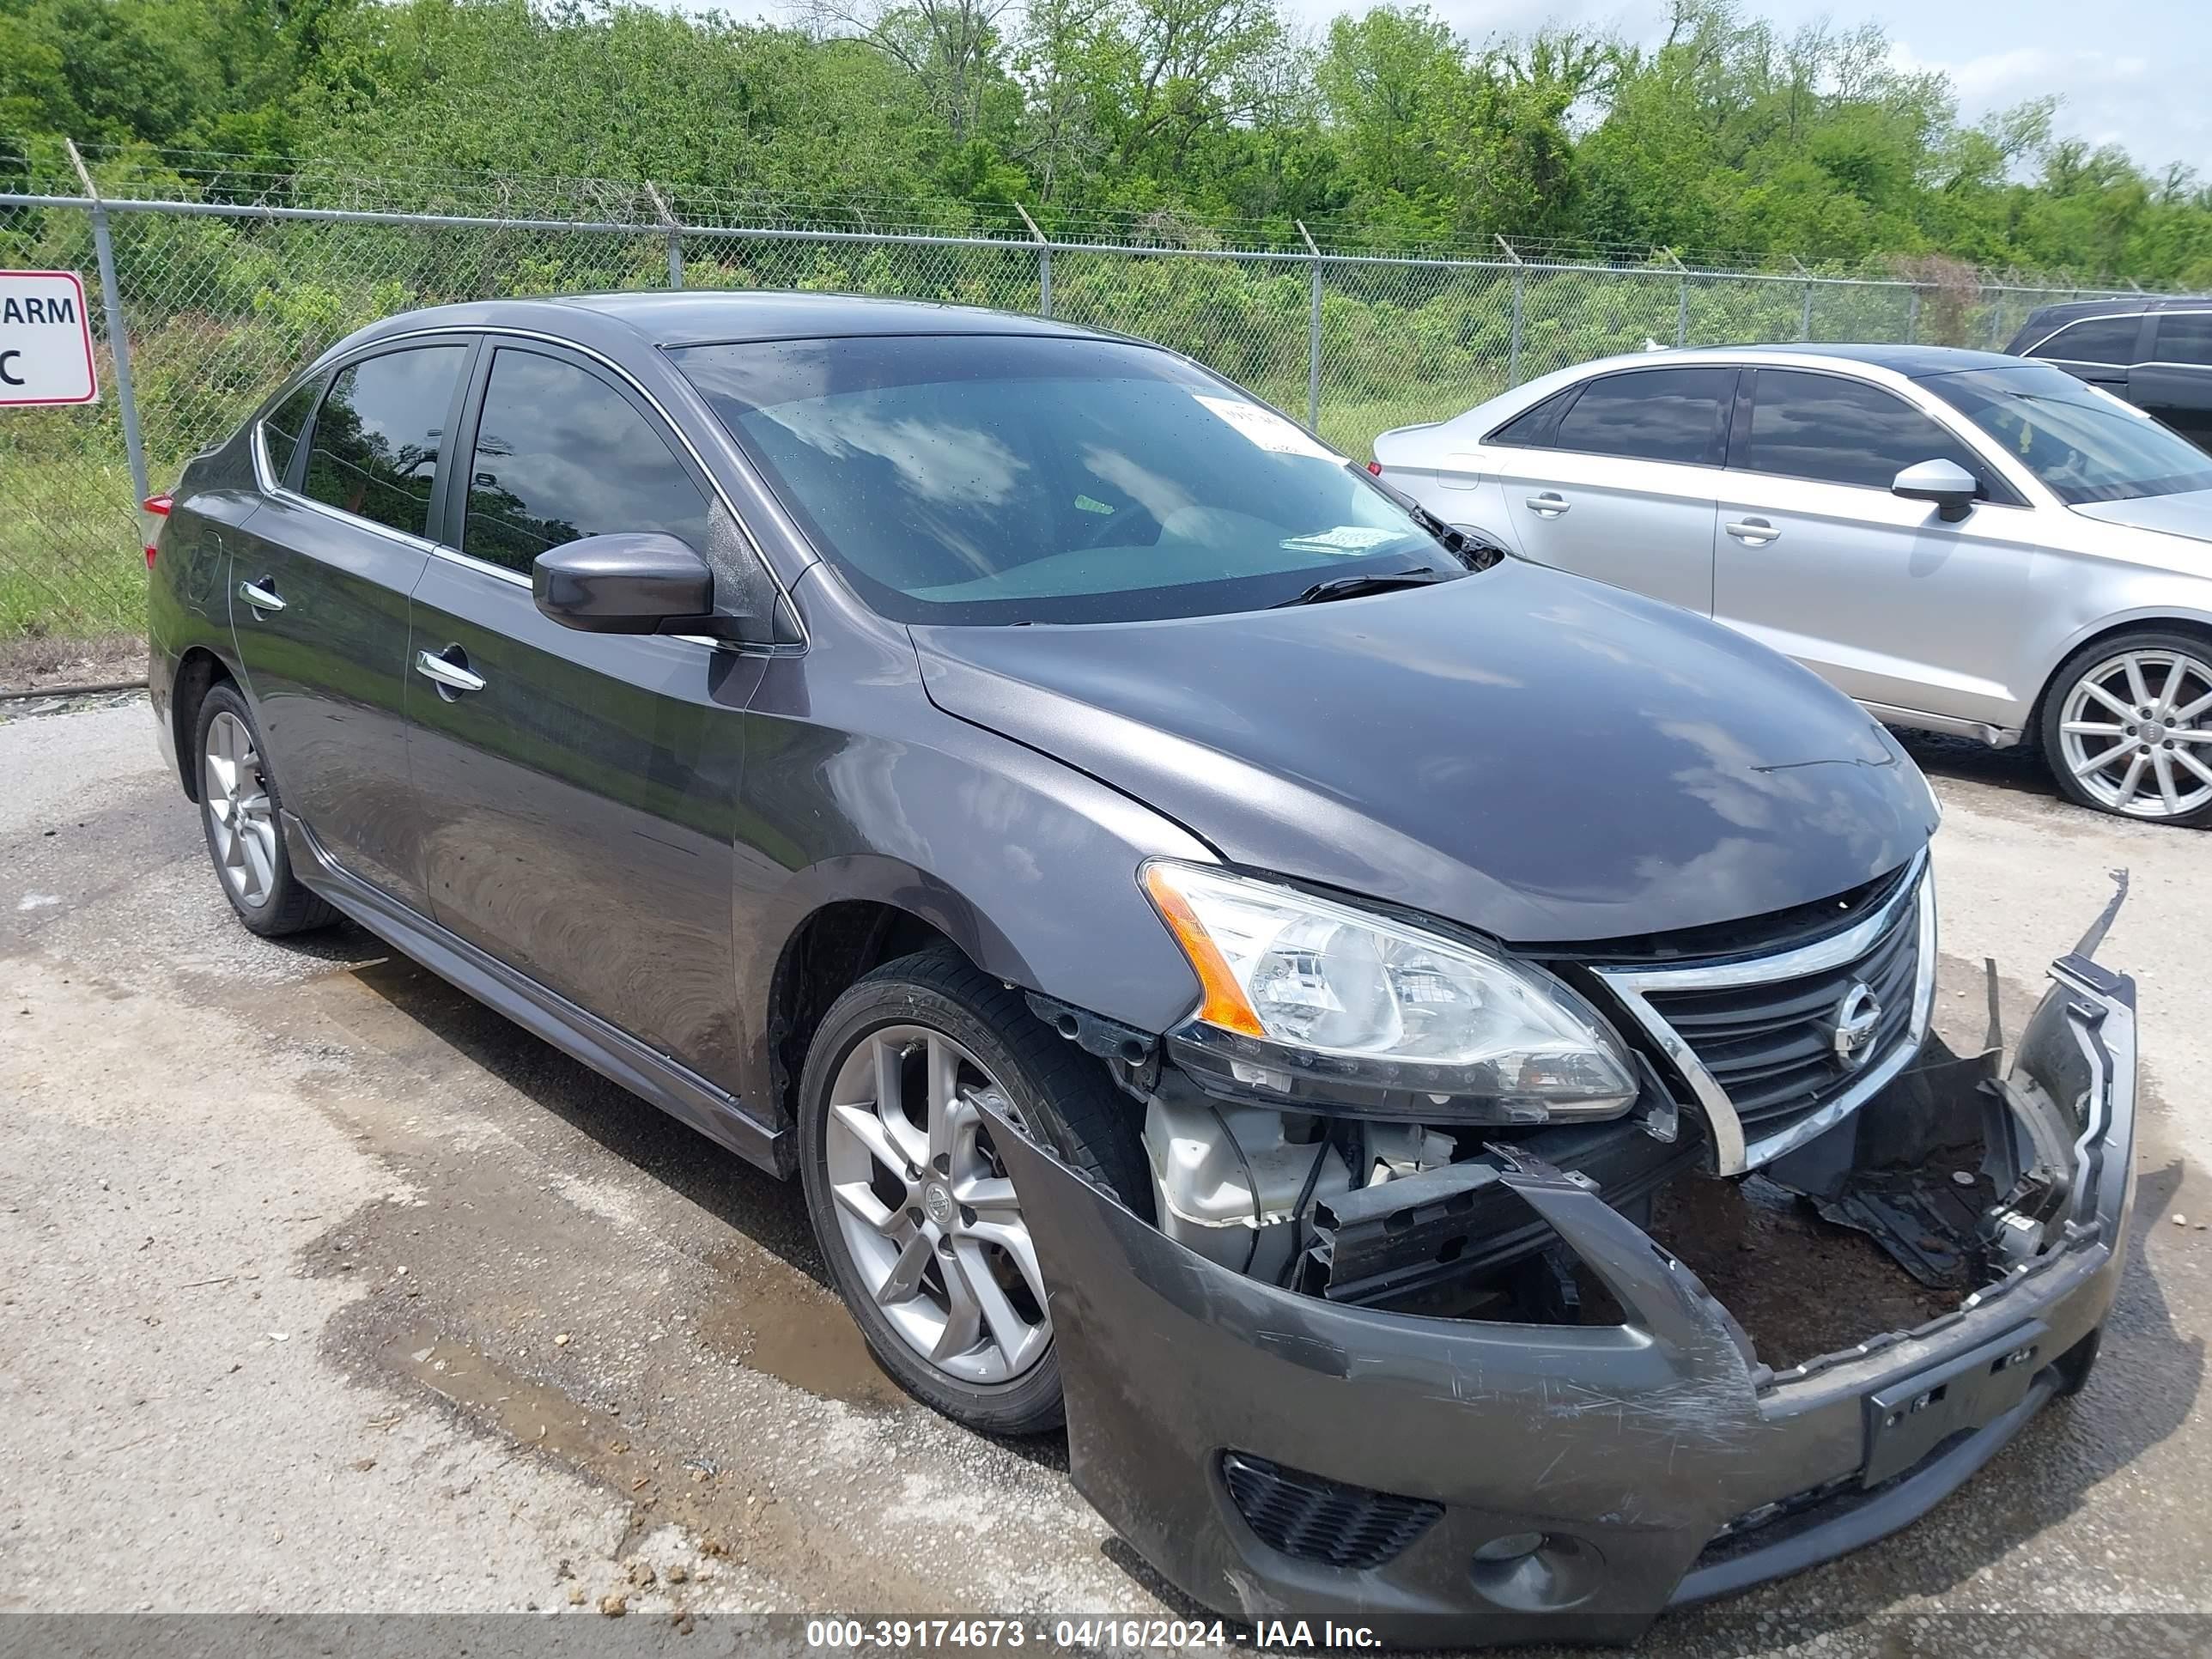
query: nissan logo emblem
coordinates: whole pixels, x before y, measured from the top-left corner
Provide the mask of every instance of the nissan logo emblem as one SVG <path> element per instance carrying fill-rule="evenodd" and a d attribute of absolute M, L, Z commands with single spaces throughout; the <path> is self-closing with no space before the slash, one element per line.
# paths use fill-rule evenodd
<path fill-rule="evenodd" d="M 1881 1006 L 1871 988 L 1863 981 L 1855 981 L 1838 1003 L 1832 1018 L 1832 1042 L 1838 1059 L 1845 1067 L 1855 1069 L 1867 1060 L 1881 1014 Z"/>

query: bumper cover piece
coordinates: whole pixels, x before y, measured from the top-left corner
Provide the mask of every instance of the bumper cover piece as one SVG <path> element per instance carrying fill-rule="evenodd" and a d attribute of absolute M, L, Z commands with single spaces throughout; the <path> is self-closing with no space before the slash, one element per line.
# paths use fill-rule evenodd
<path fill-rule="evenodd" d="M 2075 955 L 2054 966 L 2055 984 L 2022 1039 L 2081 1126 L 2073 1188 L 2059 1241 L 1932 1323 L 1775 1376 L 1699 1279 L 1578 1176 L 1528 1159 L 1511 1160 L 1483 1182 L 1525 1205 L 1606 1286 L 1627 1316 L 1621 1325 L 1528 1325 L 1428 1318 L 1328 1302 L 1245 1279 L 1183 1249 L 1000 1121 L 994 1135 L 1019 1190 L 1050 1294 L 1076 1486 L 1150 1564 L 1198 1601 L 1234 1617 L 1335 1617 L 1404 1644 L 1634 1640 L 1661 1611 L 1800 1570 L 1892 1532 L 1923 1513 L 1985 1462 L 2063 1384 L 2062 1358 L 2093 1341 L 2114 1294 L 2130 1184 L 2134 1081 L 2133 984 Z M 1395 1553 L 1368 1566 L 1307 1559 L 1262 1537 L 1230 1488 L 1230 1455 L 1434 1510 Z"/>

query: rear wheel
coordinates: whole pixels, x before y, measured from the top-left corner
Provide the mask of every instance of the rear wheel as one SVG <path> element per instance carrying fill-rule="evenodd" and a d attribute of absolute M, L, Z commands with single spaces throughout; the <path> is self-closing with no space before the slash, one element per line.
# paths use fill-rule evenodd
<path fill-rule="evenodd" d="M 931 951 L 885 964 L 857 981 L 830 1009 L 811 1046 L 801 1085 L 800 1158 L 809 1214 L 836 1284 L 879 1362 L 908 1392 L 954 1419 L 988 1433 L 1022 1434 L 1049 1431 L 1062 1421 L 1060 1376 L 1045 1287 L 1022 1206 L 981 1109 L 987 1106 L 1121 1195 L 1150 1194 L 1132 1108 L 1094 1060 L 1042 1025 L 1019 997 L 950 951 Z"/>
<path fill-rule="evenodd" d="M 201 817 L 209 852 L 226 896 L 242 923 L 263 937 L 276 937 L 328 925 L 338 918 L 336 911 L 298 881 L 289 865 L 278 815 L 283 800 L 265 758 L 251 710 L 236 688 L 224 683 L 210 689 L 198 711 L 196 732 Z"/>
<path fill-rule="evenodd" d="M 2045 701 L 2042 722 L 2042 750 L 2063 793 L 2081 804 L 2134 818 L 2191 826 L 2212 823 L 2212 642 L 2186 633 L 2146 629 L 2094 643 L 2062 665 Z"/>

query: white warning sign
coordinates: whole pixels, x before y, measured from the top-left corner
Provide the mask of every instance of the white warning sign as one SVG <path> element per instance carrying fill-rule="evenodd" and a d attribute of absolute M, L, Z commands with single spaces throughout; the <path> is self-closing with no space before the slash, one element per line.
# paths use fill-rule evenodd
<path fill-rule="evenodd" d="M 0 271 L 0 407 L 87 404 L 97 398 L 92 337 L 83 284 L 76 273 L 59 271 Z"/>

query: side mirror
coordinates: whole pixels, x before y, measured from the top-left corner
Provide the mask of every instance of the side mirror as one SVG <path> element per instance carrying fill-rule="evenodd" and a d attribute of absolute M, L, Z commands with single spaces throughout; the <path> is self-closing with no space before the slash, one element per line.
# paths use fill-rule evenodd
<path fill-rule="evenodd" d="M 1928 501 L 1937 505 L 1941 520 L 1954 523 L 1967 517 L 1979 495 L 1979 484 L 1973 476 L 1953 461 L 1936 458 L 1900 470 L 1893 482 L 1892 493 L 1902 498 Z"/>
<path fill-rule="evenodd" d="M 701 556 L 682 539 L 662 532 L 622 532 L 586 537 L 539 554 L 532 568 L 533 599 L 541 612 L 565 626 L 586 632 L 629 634 L 695 634 L 720 638 L 748 639 L 754 631 L 743 618 L 714 614 L 714 576 Z"/>

